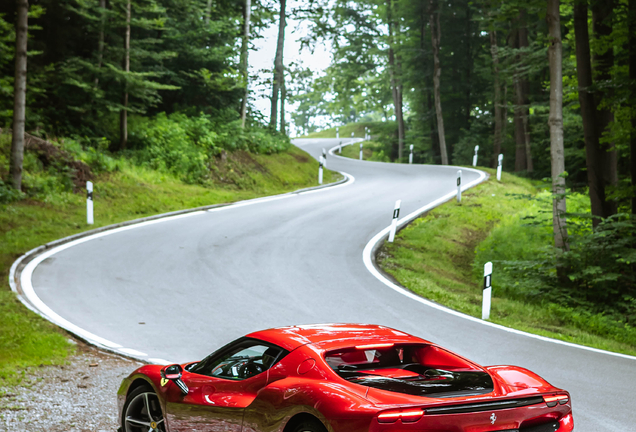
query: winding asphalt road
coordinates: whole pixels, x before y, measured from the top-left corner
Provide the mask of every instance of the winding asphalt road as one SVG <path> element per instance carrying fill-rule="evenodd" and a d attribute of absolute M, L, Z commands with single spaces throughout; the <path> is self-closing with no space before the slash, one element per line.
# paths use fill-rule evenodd
<path fill-rule="evenodd" d="M 178 362 L 201 358 L 224 343 L 255 330 L 282 325 L 330 322 L 362 322 L 389 325 L 441 344 L 482 364 L 512 364 L 526 367 L 572 393 L 577 432 L 636 431 L 636 361 L 541 340 L 486 326 L 420 303 L 388 288 L 371 274 L 363 264 L 362 251 L 369 240 L 389 224 L 396 199 L 401 199 L 403 216 L 455 190 L 456 168 L 364 162 L 329 156 L 328 168 L 352 174 L 356 181 L 343 186 L 202 212 L 124 230 L 74 245 L 52 255 L 35 268 L 32 279 L 34 290 L 43 303 L 64 319 L 134 354 Z M 336 140 L 298 140 L 294 143 L 317 158 L 322 148 L 336 145 Z M 464 183 L 478 179 L 478 172 L 464 170 Z"/>

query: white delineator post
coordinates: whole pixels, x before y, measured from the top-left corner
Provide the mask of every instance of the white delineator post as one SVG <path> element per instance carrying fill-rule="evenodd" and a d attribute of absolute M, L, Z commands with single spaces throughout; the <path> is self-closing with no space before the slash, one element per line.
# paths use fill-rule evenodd
<path fill-rule="evenodd" d="M 410 145 L 409 163 L 410 164 L 414 163 L 413 162 L 413 153 L 414 145 Z"/>
<path fill-rule="evenodd" d="M 319 168 L 318 181 L 319 185 L 322 185 L 323 181 L 323 157 L 321 156 L 319 160 Z"/>
<path fill-rule="evenodd" d="M 336 127 L 336 138 L 339 139 L 339 127 Z"/>
<path fill-rule="evenodd" d="M 461 188 L 462 176 L 462 172 L 463 171 L 459 170 L 457 172 L 457 202 L 460 203 L 461 203 Z"/>
<path fill-rule="evenodd" d="M 401 202 L 401 200 L 397 200 L 395 204 L 391 226 L 388 242 L 393 242 L 395 237 L 398 219 L 399 217 Z"/>
<path fill-rule="evenodd" d="M 498 158 L 497 175 L 497 180 L 500 181 L 501 181 L 502 168 L 503 160 L 503 154 L 499 154 Z"/>
<path fill-rule="evenodd" d="M 360 145 L 360 149 L 359 160 L 363 160 L 363 144 L 361 141 Z"/>
<path fill-rule="evenodd" d="M 324 159 L 324 167 L 327 168 L 327 153 L 325 148 L 323 148 L 322 151 L 322 155 Z"/>
<path fill-rule="evenodd" d="M 472 166 L 475 167 L 477 166 L 478 156 L 479 145 L 476 145 L 474 151 L 473 162 Z"/>
<path fill-rule="evenodd" d="M 87 191 L 87 224 L 91 224 L 90 225 L 94 224 L 93 205 L 93 184 L 91 181 L 87 181 L 86 187 Z"/>
<path fill-rule="evenodd" d="M 492 280 L 492 268 L 493 270 L 492 262 L 487 262 L 484 266 L 484 283 L 482 305 L 482 319 L 487 321 L 490 317 L 491 304 L 492 288 L 491 284 Z"/>

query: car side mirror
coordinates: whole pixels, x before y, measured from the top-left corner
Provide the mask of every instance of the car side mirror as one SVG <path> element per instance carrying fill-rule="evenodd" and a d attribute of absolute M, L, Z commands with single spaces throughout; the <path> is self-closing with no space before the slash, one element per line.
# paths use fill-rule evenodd
<path fill-rule="evenodd" d="M 161 382 L 162 388 L 169 381 L 173 381 L 180 389 L 183 394 L 187 396 L 189 389 L 185 383 L 181 380 L 183 369 L 179 364 L 174 364 L 164 367 L 160 372 L 161 378 L 162 378 Z"/>

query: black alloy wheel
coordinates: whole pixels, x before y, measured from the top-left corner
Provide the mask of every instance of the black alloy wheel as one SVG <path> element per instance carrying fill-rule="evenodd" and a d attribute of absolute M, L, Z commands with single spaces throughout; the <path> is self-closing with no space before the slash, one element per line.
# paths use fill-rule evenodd
<path fill-rule="evenodd" d="M 150 387 L 145 386 L 141 386 L 131 392 L 128 396 L 123 410 L 122 421 L 122 432 L 165 432 L 165 427 L 163 415 L 158 397 Z"/>

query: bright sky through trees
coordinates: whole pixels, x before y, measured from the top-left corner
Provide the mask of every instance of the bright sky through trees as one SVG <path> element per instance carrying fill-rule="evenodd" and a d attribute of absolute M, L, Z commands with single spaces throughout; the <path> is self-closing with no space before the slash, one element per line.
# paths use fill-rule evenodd
<path fill-rule="evenodd" d="M 252 80 L 250 84 L 254 107 L 268 118 L 270 114 L 271 80 L 276 48 L 276 40 L 278 32 L 278 24 L 276 21 L 262 33 L 262 38 L 254 41 L 254 51 L 250 51 L 250 77 L 258 77 L 256 81 Z M 316 75 L 325 70 L 331 62 L 332 58 L 329 45 L 317 46 L 313 54 L 306 48 L 301 51 L 300 39 L 308 33 L 307 25 L 293 17 L 288 13 L 285 41 L 284 60 L 285 67 L 289 68 L 293 64 L 312 69 Z M 297 129 L 294 124 L 289 113 L 294 109 L 295 104 L 288 100 L 286 112 L 287 123 L 290 129 L 290 136 L 294 136 Z M 288 3 L 288 11 L 292 11 L 304 3 L 302 1 L 294 0 Z M 268 73 L 262 73 L 264 69 Z"/>

